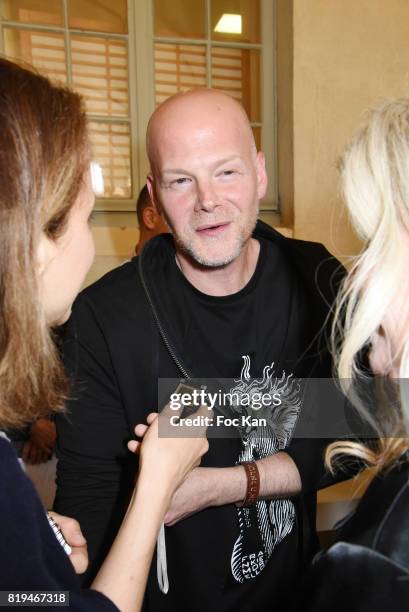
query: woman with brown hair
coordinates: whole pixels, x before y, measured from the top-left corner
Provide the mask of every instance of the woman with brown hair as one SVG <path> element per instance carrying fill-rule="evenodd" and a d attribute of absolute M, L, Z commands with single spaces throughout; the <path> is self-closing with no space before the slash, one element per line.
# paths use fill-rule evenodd
<path fill-rule="evenodd" d="M 94 200 L 90 176 L 90 154 L 84 109 L 80 97 L 68 89 L 52 85 L 48 79 L 4 59 L 0 59 L 0 429 L 20 427 L 54 411 L 61 410 L 69 392 L 67 380 L 52 338 L 51 328 L 67 321 L 73 301 L 83 282 L 94 255 L 93 239 L 88 223 Z M 207 448 L 206 438 L 158 438 L 158 418 L 153 414 L 148 417 L 149 427 L 140 425 L 135 428 L 136 435 L 144 436 L 143 444 L 132 440 L 128 445 L 131 451 L 140 450 L 140 467 L 138 479 L 127 513 L 114 543 L 90 590 L 82 592 L 69 559 L 76 568 L 84 570 L 85 543 L 75 522 L 58 517 L 72 551 L 69 558 L 55 537 L 39 500 L 18 463 L 14 450 L 4 435 L 0 438 L 0 539 L 3 550 L 0 563 L 0 590 L 69 591 L 71 608 L 78 610 L 138 610 L 141 606 L 147 575 L 160 526 L 174 491 Z M 51 604 L 61 600 L 46 600 Z"/>

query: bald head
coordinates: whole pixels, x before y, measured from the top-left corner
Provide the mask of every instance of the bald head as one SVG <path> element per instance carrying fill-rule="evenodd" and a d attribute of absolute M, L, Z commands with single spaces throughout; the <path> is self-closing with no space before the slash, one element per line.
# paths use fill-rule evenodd
<path fill-rule="evenodd" d="M 179 259 L 184 258 L 186 266 L 197 265 L 207 268 L 227 266 L 246 251 L 257 219 L 259 198 L 264 197 L 267 181 L 264 156 L 261 152 L 257 153 L 251 128 L 245 112 L 241 105 L 229 96 L 214 90 L 194 90 L 170 98 L 155 111 L 149 123 L 147 135 L 147 145 L 151 168 L 147 183 L 152 202 L 162 213 L 174 236 Z"/>
<path fill-rule="evenodd" d="M 213 134 L 224 139 L 240 139 L 244 145 L 248 147 L 251 154 L 255 157 L 257 153 L 252 130 L 246 113 L 241 104 L 231 97 L 219 91 L 210 89 L 197 89 L 171 96 L 155 110 L 150 119 L 147 130 L 147 153 L 150 161 L 152 172 L 155 173 L 160 156 L 161 145 L 166 147 L 168 141 L 178 139 L 181 135 L 199 139 Z"/>

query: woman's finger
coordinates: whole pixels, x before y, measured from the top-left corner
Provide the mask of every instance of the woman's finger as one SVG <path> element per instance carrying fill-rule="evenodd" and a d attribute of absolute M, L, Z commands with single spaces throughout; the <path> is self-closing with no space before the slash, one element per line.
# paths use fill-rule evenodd
<path fill-rule="evenodd" d="M 141 442 L 134 440 L 130 440 L 127 444 L 128 449 L 133 453 L 138 452 L 141 445 Z"/>
<path fill-rule="evenodd" d="M 138 437 L 142 438 L 145 434 L 148 429 L 148 426 L 144 424 L 138 424 L 134 429 L 135 435 Z"/>
<path fill-rule="evenodd" d="M 154 412 L 151 412 L 147 417 L 147 421 L 148 425 L 151 425 L 158 416 L 158 413 Z"/>

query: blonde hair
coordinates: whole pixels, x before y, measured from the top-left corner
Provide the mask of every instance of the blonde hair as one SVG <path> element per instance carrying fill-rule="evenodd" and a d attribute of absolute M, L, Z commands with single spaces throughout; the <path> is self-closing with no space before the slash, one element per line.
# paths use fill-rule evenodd
<path fill-rule="evenodd" d="M 66 88 L 55 86 L 47 78 L 0 57 L 0 428 L 17 427 L 62 407 L 68 389 L 66 378 L 41 305 L 37 273 L 37 249 L 42 233 L 55 240 L 63 232 L 68 214 L 79 193 L 89 161 L 89 152 L 85 114 L 81 98 Z"/>
<path fill-rule="evenodd" d="M 384 415 L 389 409 L 387 433 L 379 417 L 359 397 L 359 383 L 366 376 L 361 366 L 362 353 L 370 347 L 371 340 L 382 327 L 390 307 L 399 294 L 409 287 L 408 263 L 406 242 L 409 236 L 409 99 L 399 99 L 386 102 L 370 113 L 364 125 L 360 128 L 342 157 L 341 170 L 343 193 L 355 229 L 366 245 L 354 264 L 341 289 L 337 303 L 332 332 L 332 349 L 337 373 L 344 391 L 355 400 L 356 407 L 380 438 L 375 449 L 352 442 L 333 443 L 327 450 L 327 463 L 332 464 L 339 454 L 356 455 L 379 471 L 389 465 L 409 447 L 409 440 L 405 437 L 409 429 L 409 400 L 406 385 L 400 384 L 399 389 L 400 400 L 396 406 L 383 407 Z M 401 314 L 404 325 L 400 348 L 400 379 L 409 378 L 409 299 Z M 389 345 L 391 363 L 395 358 Z"/>

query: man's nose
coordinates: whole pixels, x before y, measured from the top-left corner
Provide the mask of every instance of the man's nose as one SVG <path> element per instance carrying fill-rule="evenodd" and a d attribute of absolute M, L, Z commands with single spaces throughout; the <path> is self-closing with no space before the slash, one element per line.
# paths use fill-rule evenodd
<path fill-rule="evenodd" d="M 196 206 L 196 210 L 204 210 L 207 212 L 212 212 L 217 205 L 217 195 L 210 181 L 198 183 L 197 190 Z"/>

